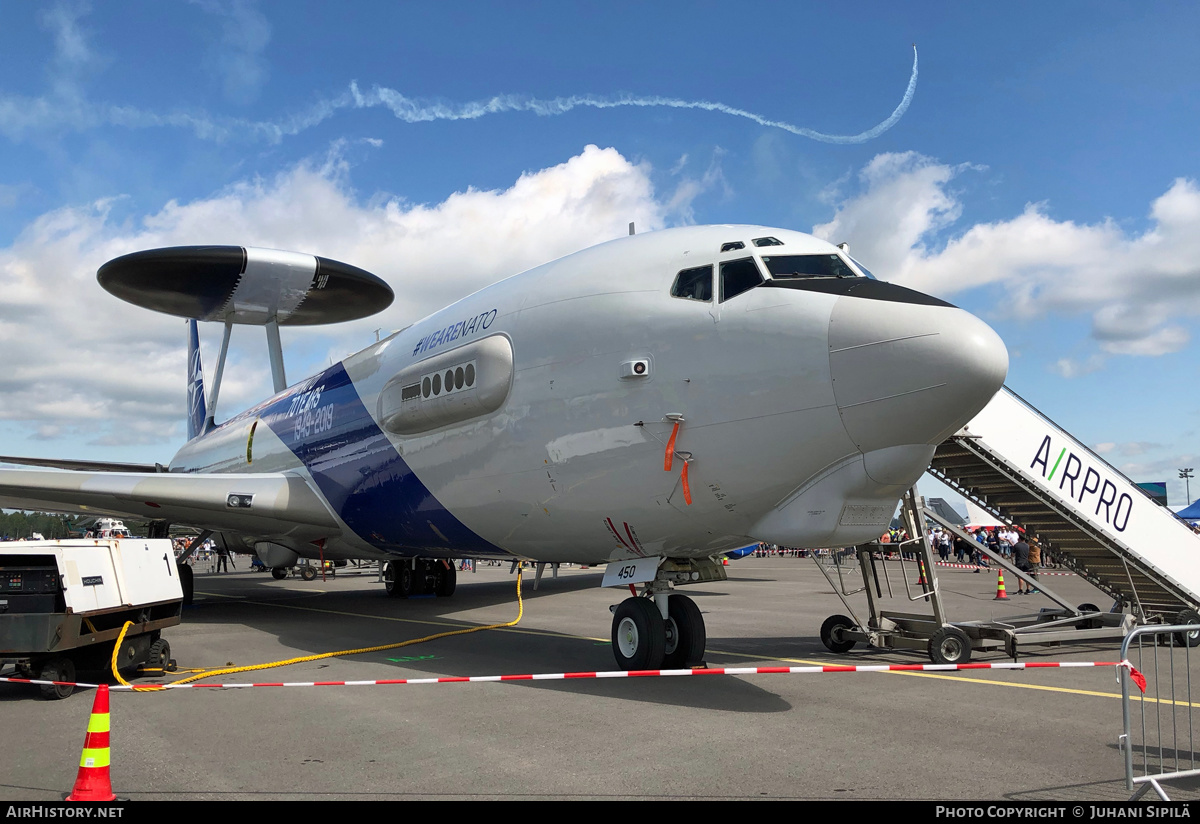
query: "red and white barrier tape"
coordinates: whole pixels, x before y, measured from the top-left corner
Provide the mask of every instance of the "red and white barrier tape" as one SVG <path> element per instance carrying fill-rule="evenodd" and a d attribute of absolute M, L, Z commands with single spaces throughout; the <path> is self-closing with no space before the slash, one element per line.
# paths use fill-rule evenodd
<path fill-rule="evenodd" d="M 1144 693 L 1146 686 L 1145 677 L 1128 660 L 1120 662 L 1008 662 L 952 664 L 903 664 L 844 666 L 840 665 L 651 670 L 499 675 L 341 681 L 242 683 L 201 683 L 129 686 L 111 686 L 109 691 L 158 691 L 176 689 L 234 689 L 264 687 L 374 686 L 496 682 L 691 676 L 885 672 L 938 672 L 976 670 L 1017 670 L 1051 668 L 1121 667 L 1127 669 L 1131 677 Z M 16 678 L 0 678 L 0 682 L 42 685 L 69 684 L 81 688 L 97 688 L 98 684 L 48 681 Z"/>
<path fill-rule="evenodd" d="M 986 566 L 975 564 L 969 564 L 935 561 L 935 566 L 962 569 L 989 570 L 997 569 L 996 567 Z M 1044 576 L 1073 576 L 1077 573 L 1069 572 L 1051 572 L 1039 570 L 1033 574 L 1039 577 Z"/>

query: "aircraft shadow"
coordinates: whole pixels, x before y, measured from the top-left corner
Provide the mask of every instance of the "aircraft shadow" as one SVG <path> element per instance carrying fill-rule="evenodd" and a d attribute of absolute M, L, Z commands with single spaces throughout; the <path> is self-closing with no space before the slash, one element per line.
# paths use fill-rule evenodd
<path fill-rule="evenodd" d="M 778 695 L 755 684 L 733 678 L 717 676 L 686 676 L 682 677 L 663 677 L 639 679 L 636 686 L 629 683 L 629 679 L 583 680 L 528 682 L 513 682 L 531 688 L 591 697 L 615 698 L 644 703 L 743 713 L 772 713 L 789 711 L 793 705 Z"/>
<path fill-rule="evenodd" d="M 368 648 L 480 624 L 461 620 L 460 614 L 509 604 L 516 616 L 515 577 L 472 583 L 468 573 L 459 575 L 460 586 L 452 598 L 421 597 L 391 600 L 372 577 L 363 576 L 364 588 L 351 590 L 313 590 L 273 587 L 274 579 L 247 576 L 209 584 L 209 589 L 225 597 L 205 596 L 206 577 L 196 577 L 197 602 L 183 613 L 187 625 L 245 624 L 273 635 L 297 657 L 328 652 L 344 647 Z M 338 656 L 341 661 L 357 657 L 373 663 L 385 662 L 405 671 L 396 677 L 419 677 L 610 671 L 617 668 L 608 641 L 521 626 L 514 631 L 483 631 L 357 656 Z M 513 681 L 508 683 L 528 688 L 660 704 L 753 713 L 788 711 L 792 705 L 769 690 L 735 677 L 641 678 L 635 686 L 628 680 Z M 806 654 L 819 639 L 786 639 L 731 638 L 710 640 L 709 647 L 755 657 Z M 521 590 L 527 609 L 540 599 L 587 591 L 599 593 L 599 575 L 573 575 L 555 579 L 545 576 L 535 593 L 527 575 Z M 597 613 L 596 636 L 608 636 L 608 615 Z M 727 654 L 720 656 L 726 666 L 743 665 Z M 728 593 L 707 591 L 693 593 L 701 599 Z M 309 674 L 287 678 L 314 678 L 310 667 Z M 614 591 L 613 603 L 624 596 Z M 330 621 L 330 612 L 343 616 Z"/>

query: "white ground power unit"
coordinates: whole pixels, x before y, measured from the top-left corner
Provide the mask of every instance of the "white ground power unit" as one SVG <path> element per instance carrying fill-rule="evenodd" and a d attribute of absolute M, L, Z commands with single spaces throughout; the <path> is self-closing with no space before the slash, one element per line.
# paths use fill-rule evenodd
<path fill-rule="evenodd" d="M 80 670 L 101 672 L 111 668 L 114 644 L 126 622 L 134 623 L 123 638 L 116 662 L 120 672 L 135 672 L 140 667 L 170 670 L 170 648 L 160 630 L 181 623 L 183 594 L 170 539 L 119 539 L 73 539 L 54 541 L 27 541 L 0 543 L 0 665 L 15 664 L 21 677 L 70 682 Z M 74 688 L 65 685 L 40 687 L 46 698 L 66 698 Z"/>

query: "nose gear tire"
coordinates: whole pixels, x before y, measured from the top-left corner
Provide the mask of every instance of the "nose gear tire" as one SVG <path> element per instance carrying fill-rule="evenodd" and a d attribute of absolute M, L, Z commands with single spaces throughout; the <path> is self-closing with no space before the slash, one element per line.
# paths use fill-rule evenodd
<path fill-rule="evenodd" d="M 665 625 L 657 606 L 650 598 L 632 597 L 622 602 L 615 611 L 612 627 L 612 647 L 618 666 L 625 670 L 653 670 L 662 668 L 665 651 Z"/>
<path fill-rule="evenodd" d="M 671 594 L 668 601 L 668 619 L 665 626 L 666 638 L 665 653 L 662 666 L 666 669 L 677 669 L 702 664 L 706 643 L 706 631 L 703 617 L 699 609 L 691 598 L 683 595 Z"/>

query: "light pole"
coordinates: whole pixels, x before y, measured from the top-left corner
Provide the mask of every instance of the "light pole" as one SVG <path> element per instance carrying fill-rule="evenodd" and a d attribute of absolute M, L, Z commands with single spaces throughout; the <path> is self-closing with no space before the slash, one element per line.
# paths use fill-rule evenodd
<path fill-rule="evenodd" d="M 1179 478 L 1185 480 L 1185 487 L 1187 499 L 1187 504 L 1189 507 L 1191 503 L 1190 496 L 1190 484 L 1189 479 L 1193 477 L 1193 468 L 1179 468 Z"/>

